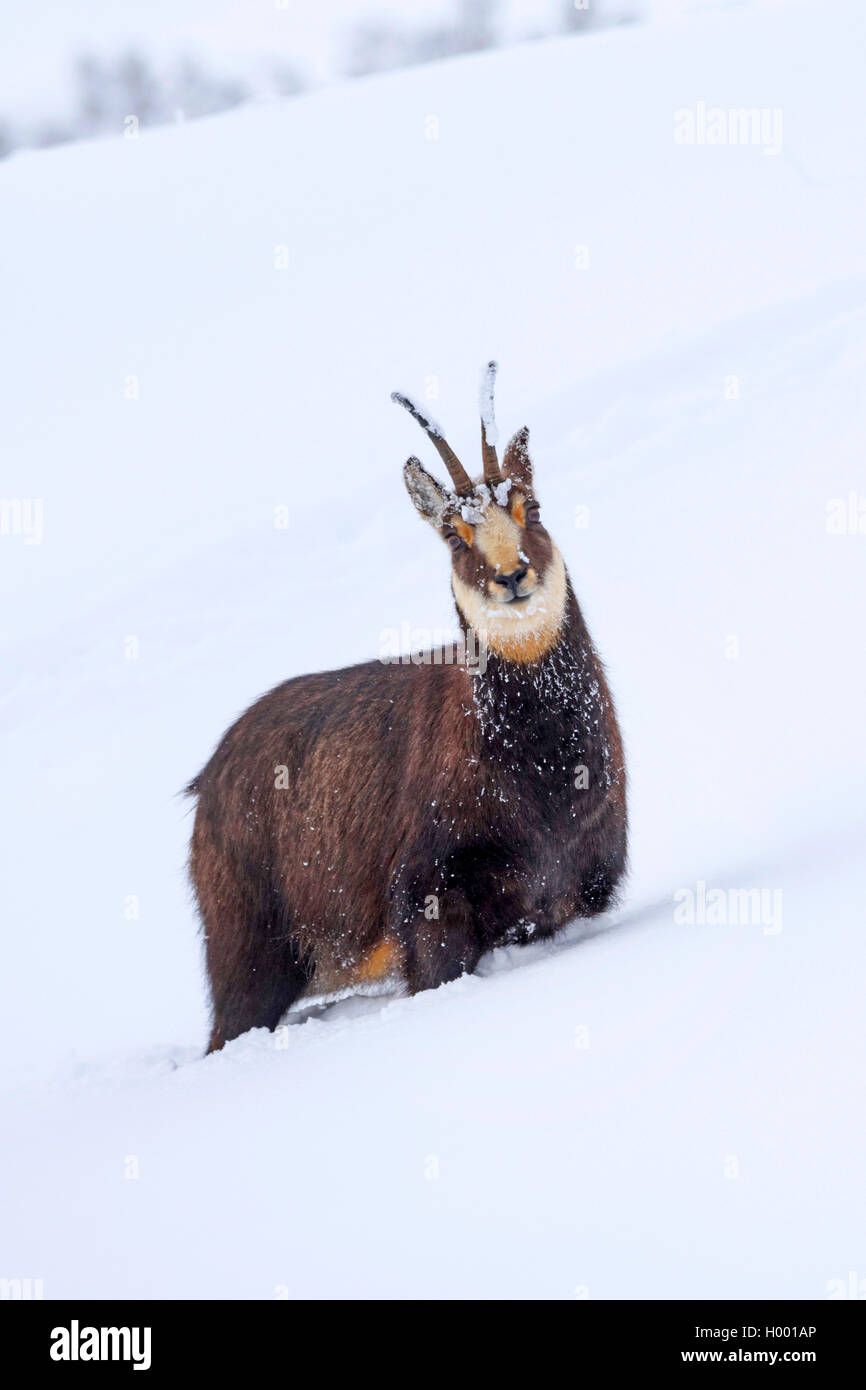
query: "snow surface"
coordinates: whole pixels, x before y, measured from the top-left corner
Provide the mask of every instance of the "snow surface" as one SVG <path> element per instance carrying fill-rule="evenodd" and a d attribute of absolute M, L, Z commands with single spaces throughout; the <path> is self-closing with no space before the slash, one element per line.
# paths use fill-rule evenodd
<path fill-rule="evenodd" d="M 850 0 L 816 15 L 811 3 L 722 12 L 466 59 L 148 135 L 13 157 L 0 168 L 4 231 L 3 497 L 43 500 L 44 537 L 2 534 L 4 954 L 0 1016 L 4 1073 L 0 1274 L 44 1279 L 46 1296 L 826 1297 L 829 1280 L 866 1276 L 863 1103 L 864 535 L 827 529 L 835 499 L 862 503 L 866 316 L 862 6 Z M 405 382 L 445 413 L 456 453 L 477 469 L 476 371 L 493 352 L 501 364 L 497 405 L 508 432 L 529 422 L 540 501 L 608 667 L 626 739 L 631 782 L 632 874 L 621 910 L 550 945 L 497 952 L 475 976 L 413 999 L 352 998 L 282 1033 L 253 1032 L 206 1061 L 203 974 L 184 868 L 191 809 L 177 794 L 239 710 L 281 678 L 376 655 L 384 628 L 448 626 L 447 553 L 405 497 L 400 467 L 416 448 L 442 478 L 440 462 L 387 396 Z M 701 103 L 783 110 L 783 151 L 674 143 L 674 112 Z M 782 910 L 752 925 L 683 925 L 676 904 L 707 889 L 759 889 Z"/>

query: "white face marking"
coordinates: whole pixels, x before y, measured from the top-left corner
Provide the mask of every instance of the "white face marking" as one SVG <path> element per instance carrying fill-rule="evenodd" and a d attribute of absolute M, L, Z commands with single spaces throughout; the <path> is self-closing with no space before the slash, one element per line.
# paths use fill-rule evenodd
<path fill-rule="evenodd" d="M 520 564 L 519 554 L 521 537 L 521 529 L 508 512 L 498 508 L 488 508 L 481 523 L 476 527 L 474 543 L 480 553 L 484 557 L 494 570 L 505 573 L 513 572 Z"/>
<path fill-rule="evenodd" d="M 543 581 L 525 603 L 515 604 L 493 599 L 466 584 L 452 571 L 452 588 L 459 608 L 464 618 L 491 650 L 511 660 L 532 662 L 554 645 L 562 625 L 566 599 L 566 571 L 560 552 L 553 545 L 553 553 Z"/>

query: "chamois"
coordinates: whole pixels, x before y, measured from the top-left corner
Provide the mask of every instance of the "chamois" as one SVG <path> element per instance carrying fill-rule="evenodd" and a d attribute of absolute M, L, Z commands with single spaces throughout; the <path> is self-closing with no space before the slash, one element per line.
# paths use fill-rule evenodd
<path fill-rule="evenodd" d="M 602 913 L 612 901 L 626 864 L 626 781 L 620 733 L 606 679 L 578 606 L 560 553 L 542 522 L 525 427 L 506 446 L 500 471 L 493 407 L 494 362 L 483 372 L 480 398 L 483 475 L 474 482 L 425 410 L 404 395 L 392 396 L 418 420 L 447 467 L 453 487 L 445 489 L 413 455 L 404 466 L 405 485 L 416 508 L 451 550 L 451 584 L 463 640 L 411 662 L 375 661 L 285 681 L 253 704 L 226 733 L 209 762 L 185 790 L 198 796 L 189 864 L 204 927 L 212 1012 L 211 1052 L 252 1027 L 275 1028 L 293 1001 L 306 992 L 329 993 L 388 978 L 416 993 L 474 970 L 482 954 L 496 945 L 547 938 L 573 919 Z"/>

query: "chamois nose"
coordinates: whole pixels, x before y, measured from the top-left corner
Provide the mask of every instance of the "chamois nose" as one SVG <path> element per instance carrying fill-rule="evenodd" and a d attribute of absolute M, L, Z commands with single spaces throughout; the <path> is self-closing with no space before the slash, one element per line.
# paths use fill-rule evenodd
<path fill-rule="evenodd" d="M 527 567 L 522 567 L 508 574 L 504 574 L 495 576 L 495 582 L 500 585 L 511 590 L 512 594 L 516 596 L 518 587 L 521 581 L 526 577 L 527 571 Z"/>

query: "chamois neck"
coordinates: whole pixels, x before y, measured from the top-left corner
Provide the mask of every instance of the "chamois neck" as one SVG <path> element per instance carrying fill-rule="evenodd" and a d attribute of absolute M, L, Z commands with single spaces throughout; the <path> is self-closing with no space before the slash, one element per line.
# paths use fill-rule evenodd
<path fill-rule="evenodd" d="M 534 764 L 569 763 L 587 751 L 607 722 L 607 699 L 602 673 L 576 600 L 569 583 L 561 631 L 556 643 L 534 663 L 514 662 L 488 650 L 481 673 L 473 677 L 474 706 L 483 747 L 498 760 L 517 758 L 529 753 Z"/>

